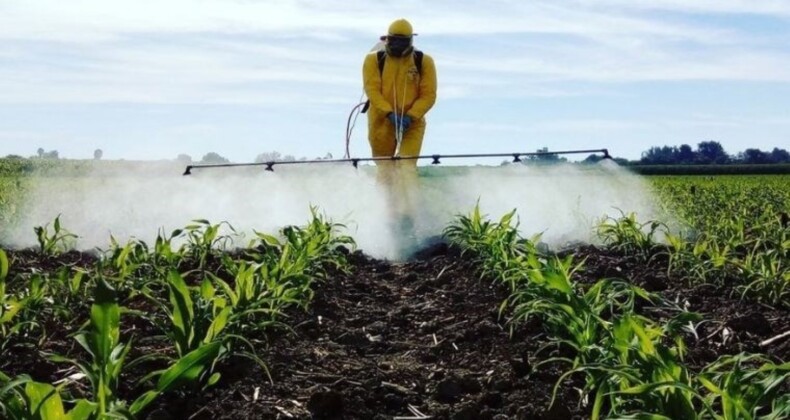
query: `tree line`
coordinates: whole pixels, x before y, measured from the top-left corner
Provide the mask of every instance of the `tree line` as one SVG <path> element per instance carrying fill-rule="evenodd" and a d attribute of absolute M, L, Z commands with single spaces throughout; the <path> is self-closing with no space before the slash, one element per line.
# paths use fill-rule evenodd
<path fill-rule="evenodd" d="M 619 158 L 615 158 L 619 163 L 649 165 L 671 165 L 742 164 L 783 164 L 790 163 L 790 154 L 787 150 L 775 147 L 770 151 L 763 151 L 757 148 L 749 148 L 734 155 L 728 154 L 720 143 L 715 141 L 702 141 L 694 148 L 687 144 L 683 144 L 679 146 L 655 146 L 642 153 L 640 159 L 635 161 Z M 594 162 L 602 158 L 599 156 L 590 155 L 585 161 Z"/>

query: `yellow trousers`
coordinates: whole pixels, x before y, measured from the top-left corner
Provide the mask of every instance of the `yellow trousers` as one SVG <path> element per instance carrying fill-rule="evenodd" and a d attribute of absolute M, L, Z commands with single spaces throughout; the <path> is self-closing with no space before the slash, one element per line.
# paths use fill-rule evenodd
<path fill-rule="evenodd" d="M 416 212 L 418 191 L 417 160 L 402 160 L 400 161 L 377 161 L 377 181 L 386 191 L 391 220 L 396 221 L 406 218 L 414 219 Z M 373 125 L 369 140 L 373 157 L 391 157 L 395 155 L 397 144 L 395 136 L 395 127 L 387 119 L 383 119 L 381 123 Z M 424 119 L 417 119 L 404 133 L 399 152 L 400 157 L 416 156 L 420 154 L 424 134 L 426 126 Z"/>

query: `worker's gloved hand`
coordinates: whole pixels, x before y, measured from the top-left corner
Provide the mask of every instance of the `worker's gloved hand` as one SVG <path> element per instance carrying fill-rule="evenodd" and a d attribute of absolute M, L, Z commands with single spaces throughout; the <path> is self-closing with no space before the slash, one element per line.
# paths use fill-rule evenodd
<path fill-rule="evenodd" d="M 411 117 L 407 115 L 403 115 L 401 118 L 401 126 L 403 131 L 405 132 L 410 126 L 412 122 L 412 121 Z"/>
<path fill-rule="evenodd" d="M 390 112 L 387 116 L 388 120 L 394 125 L 392 126 L 397 126 L 397 114 L 393 113 L 395 112 Z"/>
<path fill-rule="evenodd" d="M 412 120 L 410 116 L 404 115 L 400 118 L 396 113 L 392 112 L 387 115 L 389 120 L 396 128 L 400 128 L 402 131 L 406 131 L 410 127 Z"/>

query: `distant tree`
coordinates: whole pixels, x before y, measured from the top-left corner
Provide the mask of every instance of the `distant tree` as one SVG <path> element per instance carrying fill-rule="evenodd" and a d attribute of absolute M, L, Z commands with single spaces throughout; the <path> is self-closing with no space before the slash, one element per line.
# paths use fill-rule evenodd
<path fill-rule="evenodd" d="M 730 157 L 724 150 L 720 143 L 713 141 L 706 141 L 698 144 L 697 151 L 697 163 L 708 164 L 724 164 L 730 162 Z"/>
<path fill-rule="evenodd" d="M 566 162 L 567 159 L 556 154 L 551 154 L 547 146 L 536 150 L 537 153 L 542 153 L 544 154 L 530 156 L 528 160 L 533 161 L 544 163 L 553 163 Z"/>
<path fill-rule="evenodd" d="M 192 163 L 192 158 L 190 155 L 184 154 L 179 154 L 176 159 L 179 163 L 188 164 Z"/>
<path fill-rule="evenodd" d="M 216 164 L 229 163 L 229 160 L 227 158 L 223 157 L 215 152 L 210 152 L 203 156 L 202 160 L 201 161 L 202 163 L 211 164 Z"/>
<path fill-rule="evenodd" d="M 103 157 L 103 153 L 102 149 L 96 149 L 94 152 L 94 158 L 95 160 L 99 160 Z"/>
<path fill-rule="evenodd" d="M 38 148 L 37 150 L 37 154 L 39 158 L 43 158 L 44 156 L 45 150 L 42 148 Z"/>
<path fill-rule="evenodd" d="M 59 158 L 59 152 L 56 150 L 51 150 L 53 151 L 44 152 L 42 156 L 40 156 L 44 159 L 58 160 Z"/>
<path fill-rule="evenodd" d="M 265 152 L 260 154 L 256 156 L 255 161 L 257 163 L 272 162 L 281 160 L 281 154 L 275 150 L 271 152 Z"/>
<path fill-rule="evenodd" d="M 296 160 L 295 156 L 291 155 L 286 155 L 281 159 L 284 161 L 294 161 Z"/>
<path fill-rule="evenodd" d="M 678 150 L 676 147 L 666 146 L 661 147 L 652 147 L 647 151 L 642 153 L 642 156 L 640 162 L 644 164 L 663 165 L 674 164 L 678 155 Z"/>
<path fill-rule="evenodd" d="M 686 144 L 682 144 L 677 150 L 675 158 L 675 162 L 681 164 L 693 164 L 696 159 L 696 154 L 690 145 Z"/>
<path fill-rule="evenodd" d="M 9 154 L 4 157 L 4 159 L 13 160 L 23 160 L 26 159 L 22 156 L 14 154 Z"/>
<path fill-rule="evenodd" d="M 775 147 L 770 154 L 772 163 L 790 163 L 790 152 L 784 149 L 780 149 Z"/>
<path fill-rule="evenodd" d="M 758 149 L 754 148 L 749 148 L 740 154 L 740 159 L 742 163 L 749 164 L 766 164 L 772 162 L 771 155 Z"/>

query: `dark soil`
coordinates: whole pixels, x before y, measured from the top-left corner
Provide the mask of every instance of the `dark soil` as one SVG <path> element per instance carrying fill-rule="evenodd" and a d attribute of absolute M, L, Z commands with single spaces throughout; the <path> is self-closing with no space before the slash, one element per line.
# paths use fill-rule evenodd
<path fill-rule="evenodd" d="M 221 367 L 222 380 L 204 392 L 170 394 L 156 401 L 148 413 L 148 418 L 165 419 L 200 418 L 207 419 L 234 418 L 419 419 L 422 414 L 437 419 L 566 419 L 589 417 L 589 408 L 581 406 L 573 379 L 559 388 L 554 406 L 550 407 L 553 387 L 561 371 L 561 365 L 533 371 L 536 352 L 546 341 L 539 324 L 529 324 L 511 332 L 497 311 L 506 294 L 502 288 L 478 277 L 475 266 L 442 245 L 423 252 L 419 259 L 408 263 L 391 263 L 352 253 L 350 274 L 336 273 L 320 284 L 308 311 L 292 309 L 286 322 L 293 331 L 280 330 L 267 336 L 268 344 L 257 349 L 258 355 L 268 363 L 272 383 L 264 370 L 248 360 L 238 359 Z M 593 247 L 580 247 L 572 252 L 587 259 L 580 281 L 587 284 L 604 277 L 624 278 L 703 314 L 706 321 L 697 327 L 697 337 L 688 336 L 690 366 L 699 367 L 725 354 L 760 351 L 778 360 L 790 361 L 790 337 L 761 347 L 760 342 L 790 329 L 790 312 L 742 300 L 726 287 L 687 287 L 667 277 L 665 262 L 658 260 L 644 263 Z M 63 333 L 43 348 L 13 347 L 0 362 L 0 371 L 13 375 L 29 372 L 35 379 L 53 381 L 64 376 L 59 367 L 41 357 L 38 350 L 74 353 L 74 342 Z M 164 344 L 141 338 L 158 333 L 144 323 L 128 321 L 125 338 L 134 327 L 138 354 L 164 351 Z M 129 373 L 130 384 L 145 372 Z M 140 390 L 125 389 L 131 400 Z M 84 261 L 75 257 L 67 261 L 77 265 Z"/>

